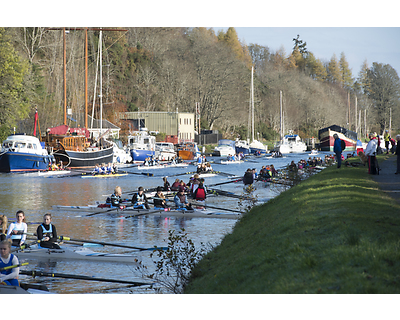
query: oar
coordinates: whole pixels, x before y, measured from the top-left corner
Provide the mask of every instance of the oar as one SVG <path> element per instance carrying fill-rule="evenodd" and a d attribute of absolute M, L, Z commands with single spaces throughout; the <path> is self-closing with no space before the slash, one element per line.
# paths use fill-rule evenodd
<path fill-rule="evenodd" d="M 211 208 L 215 209 L 228 211 L 237 213 L 242 214 L 243 214 L 243 212 L 236 210 L 225 208 L 212 206 L 201 203 L 193 202 L 189 202 L 193 205 L 197 205 L 198 206 Z"/>
<path fill-rule="evenodd" d="M 18 247 L 13 248 L 12 247 L 11 252 L 20 251 L 18 250 L 23 250 L 30 247 L 35 244 L 39 242 L 37 240 L 33 242 L 28 244 L 29 243 L 24 243 L 24 244 Z"/>
<path fill-rule="evenodd" d="M 158 210 L 149 211 L 141 213 L 131 215 L 123 217 L 126 218 L 124 219 L 138 217 L 144 215 L 155 213 L 162 211 L 161 209 L 156 209 Z"/>
<path fill-rule="evenodd" d="M 222 190 L 215 189 L 209 188 L 206 190 L 210 191 L 211 194 L 215 194 L 228 197 L 234 198 L 247 200 L 251 200 L 251 198 L 238 195 Z"/>
<path fill-rule="evenodd" d="M 111 246 L 125 248 L 139 250 L 155 250 L 157 249 L 156 245 L 154 248 L 143 248 L 134 246 L 130 246 L 121 244 L 117 244 L 104 242 L 96 241 L 89 240 L 75 239 L 63 236 L 59 236 L 58 239 L 62 241 L 71 241 L 84 243 L 88 243 L 97 244 L 105 246 Z"/>
<path fill-rule="evenodd" d="M 198 172 L 196 171 L 192 172 L 187 172 L 173 175 L 167 176 L 165 177 L 172 177 L 184 175 L 190 174 L 194 174 Z"/>
<path fill-rule="evenodd" d="M 124 210 L 119 208 L 119 207 L 116 207 L 112 208 L 105 210 L 93 213 L 92 213 L 85 215 L 85 217 L 92 216 L 103 213 L 112 212 L 110 211 L 121 210 L 121 211 Z M 128 205 L 130 206 L 125 206 L 125 208 L 130 207 L 133 205 Z"/>
<path fill-rule="evenodd" d="M 17 264 L 18 265 L 13 265 L 1 268 L 0 267 L 0 271 L 8 270 L 11 269 L 16 268 L 22 266 L 28 265 L 30 263 L 26 262 L 25 263 Z"/>
<path fill-rule="evenodd" d="M 58 278 L 74 279 L 79 280 L 96 281 L 117 283 L 128 284 L 136 286 L 152 285 L 152 283 L 148 283 L 129 281 L 112 279 L 98 278 L 87 276 L 70 274 L 52 273 L 45 272 L 41 271 L 29 270 L 20 270 L 20 274 L 28 275 L 34 277 L 38 276 L 42 276 Z"/>
<path fill-rule="evenodd" d="M 138 173 L 134 172 L 122 171 L 119 172 L 130 174 L 143 175 L 147 176 L 151 176 L 151 177 L 155 175 L 152 173 L 148 173 L 142 172 Z"/>
<path fill-rule="evenodd" d="M 231 180 L 231 181 L 224 182 L 213 184 L 208 185 L 208 187 L 221 185 L 226 184 L 237 182 L 242 181 L 242 178 L 238 178 L 240 179 Z"/>

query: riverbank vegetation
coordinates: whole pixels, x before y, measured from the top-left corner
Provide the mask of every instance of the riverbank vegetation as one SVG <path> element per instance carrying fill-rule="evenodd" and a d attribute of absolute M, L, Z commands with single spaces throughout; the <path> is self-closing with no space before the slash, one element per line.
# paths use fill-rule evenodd
<path fill-rule="evenodd" d="M 128 133 L 129 126 L 119 118 L 119 113 L 130 111 L 177 111 L 194 113 L 196 102 L 200 103 L 202 129 L 218 129 L 227 138 L 247 138 L 249 125 L 249 107 L 251 66 L 255 66 L 255 132 L 259 133 L 260 140 L 277 140 L 280 126 L 280 91 L 282 91 L 285 126 L 286 130 L 292 130 L 303 138 L 317 136 L 318 129 L 334 124 L 360 131 L 360 122 L 355 126 L 355 118 L 366 115 L 367 123 L 363 136 L 370 131 L 380 132 L 389 126 L 390 113 L 394 124 L 399 123 L 399 78 L 397 73 L 390 65 L 379 62 L 365 62 L 359 75 L 353 75 L 346 60 L 346 52 L 332 52 L 332 58 L 328 61 L 321 60 L 308 50 L 306 40 L 293 34 L 293 48 L 282 48 L 275 52 L 264 46 L 252 43 L 248 44 L 240 42 L 234 28 L 223 31 L 204 28 L 146 28 L 136 27 L 115 31 L 104 31 L 103 36 L 103 89 L 104 117 L 122 128 L 122 137 Z M 16 126 L 17 132 L 32 133 L 34 113 L 38 108 L 41 133 L 49 127 L 63 124 L 63 31 L 41 27 L 18 28 L 0 28 L 0 127 L 2 138 Z M 66 36 L 67 68 L 67 104 L 72 110 L 74 119 L 82 123 L 84 104 L 84 31 L 80 28 L 68 28 Z M 88 31 L 88 46 L 89 60 L 88 67 L 89 107 L 93 104 L 94 80 L 96 76 L 97 52 L 99 33 L 98 29 Z M 95 105 L 94 117 L 99 119 L 99 106 Z M 69 118 L 68 124 L 74 127 L 77 123 Z M 356 97 L 359 108 L 355 111 Z M 396 133 L 400 128 L 393 126 Z"/>
<path fill-rule="evenodd" d="M 232 233 L 226 236 L 221 244 L 203 258 L 193 271 L 191 280 L 184 293 L 340 293 L 400 293 L 400 242 L 399 238 L 400 216 L 400 206 L 386 194 L 380 191 L 377 184 L 367 173 L 367 167 L 343 167 L 339 169 L 334 165 L 309 178 L 263 205 L 255 207 L 237 223 Z M 381 154 L 379 161 L 384 160 Z"/>

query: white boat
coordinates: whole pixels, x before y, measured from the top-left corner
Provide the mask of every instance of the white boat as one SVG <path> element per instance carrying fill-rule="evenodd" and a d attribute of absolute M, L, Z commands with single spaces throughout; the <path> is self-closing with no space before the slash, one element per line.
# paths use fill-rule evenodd
<path fill-rule="evenodd" d="M 213 152 L 213 156 L 221 156 L 219 157 L 234 156 L 236 153 L 235 146 L 235 142 L 231 140 L 226 139 L 222 139 L 218 141 L 218 146 L 215 147 Z"/>
<path fill-rule="evenodd" d="M 145 215 L 155 217 L 184 217 L 197 218 L 195 217 L 214 218 L 236 219 L 242 216 L 238 213 L 234 213 L 216 212 L 215 210 L 201 209 L 195 209 L 192 211 L 180 210 L 176 210 L 172 209 L 169 211 L 164 211 L 164 209 L 155 208 L 153 209 L 133 209 L 132 207 L 128 207 L 123 210 L 120 210 L 116 208 L 110 208 L 106 207 L 102 208 L 97 206 L 92 205 L 86 206 L 65 206 L 57 205 L 52 207 L 54 209 L 64 211 L 94 212 L 99 212 L 104 211 L 104 213 L 111 212 L 109 213 L 115 212 L 114 213 L 118 212 L 118 215 L 122 215 L 132 217 Z"/>
<path fill-rule="evenodd" d="M 138 131 L 134 132 L 128 136 L 128 148 L 130 152 L 133 162 L 143 162 L 147 158 L 151 157 L 155 157 L 156 144 L 155 140 L 155 136 L 148 134 L 147 128 L 142 128 Z"/>
<path fill-rule="evenodd" d="M 132 162 L 132 158 L 130 154 L 129 150 L 124 149 L 124 148 L 121 141 L 118 140 L 117 142 L 113 141 L 112 143 L 113 149 L 113 163 L 119 163 L 123 164 L 130 163 Z"/>
<path fill-rule="evenodd" d="M 318 151 L 316 149 L 312 149 L 314 150 L 311 150 L 310 155 L 318 155 Z"/>
<path fill-rule="evenodd" d="M 187 163 L 179 163 L 175 164 L 171 163 L 166 163 L 166 164 L 148 165 L 141 165 L 136 168 L 139 170 L 157 169 L 169 168 L 178 167 L 186 167 L 190 165 Z"/>
<path fill-rule="evenodd" d="M 249 142 L 245 140 L 241 140 L 237 139 L 235 141 L 235 148 L 236 154 L 242 153 L 245 155 L 247 155 L 251 153 L 250 150 Z"/>
<path fill-rule="evenodd" d="M 176 150 L 175 152 L 173 143 L 167 142 L 156 142 L 155 147 L 156 152 L 155 154 L 156 158 L 163 161 L 165 160 L 169 161 L 176 157 Z"/>
<path fill-rule="evenodd" d="M 26 249 L 13 252 L 19 259 L 61 259 L 76 260 L 99 261 L 103 262 L 124 263 L 135 264 L 137 256 L 128 254 L 119 254 L 107 253 L 95 252 L 85 247 L 77 246 L 61 246 L 61 249 L 53 249 L 41 248 L 36 244 Z"/>
<path fill-rule="evenodd" d="M 48 169 L 50 163 L 54 161 L 53 156 L 49 155 L 44 146 L 37 137 L 20 134 L 18 135 L 14 135 L 8 136 L 6 140 L 4 140 L 0 153 L 0 172 L 34 172 L 46 170 Z"/>
<path fill-rule="evenodd" d="M 265 154 L 268 153 L 268 147 L 261 142 L 257 140 L 253 140 L 249 145 L 250 149 L 250 153 L 254 154 L 257 153 Z"/>
<path fill-rule="evenodd" d="M 221 160 L 221 164 L 237 164 L 242 163 L 245 161 L 237 160 Z"/>
<path fill-rule="evenodd" d="M 307 151 L 307 147 L 305 143 L 301 141 L 301 138 L 296 134 L 288 134 L 290 135 L 285 135 L 283 139 L 278 143 L 276 145 L 274 150 L 278 151 L 283 154 L 294 153 L 300 153 L 305 152 Z"/>

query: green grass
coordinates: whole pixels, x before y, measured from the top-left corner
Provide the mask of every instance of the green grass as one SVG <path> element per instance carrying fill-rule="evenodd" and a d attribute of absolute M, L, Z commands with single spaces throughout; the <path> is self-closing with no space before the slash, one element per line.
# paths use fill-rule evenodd
<path fill-rule="evenodd" d="M 383 193 L 367 173 L 366 167 L 336 169 L 332 166 L 313 176 L 261 206 L 255 207 L 237 223 L 232 233 L 226 236 L 220 245 L 207 255 L 193 271 L 192 278 L 184 293 L 378 293 L 400 293 L 400 205 Z"/>

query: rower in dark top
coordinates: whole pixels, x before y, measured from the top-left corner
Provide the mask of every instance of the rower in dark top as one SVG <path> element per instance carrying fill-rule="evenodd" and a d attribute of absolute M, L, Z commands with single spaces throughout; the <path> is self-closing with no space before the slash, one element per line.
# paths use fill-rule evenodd
<path fill-rule="evenodd" d="M 122 191 L 120 186 L 116 186 L 113 194 L 112 194 L 110 198 L 111 202 L 111 207 L 116 207 L 120 209 L 124 209 L 125 207 L 126 206 L 122 205 L 123 199 L 121 198 L 122 194 Z"/>
<path fill-rule="evenodd" d="M 202 180 L 200 183 L 196 190 L 195 191 L 193 195 L 194 200 L 203 201 L 206 199 L 206 193 L 207 193 Z"/>
<path fill-rule="evenodd" d="M 57 243 L 57 238 L 58 240 L 56 228 L 51 222 L 51 215 L 50 213 L 46 213 L 43 217 L 43 223 L 37 227 L 37 237 L 40 242 L 40 246 L 44 248 L 55 249 L 60 249 L 59 245 Z"/>
<path fill-rule="evenodd" d="M 134 209 L 141 208 L 145 209 L 150 209 L 146 195 L 145 196 L 143 187 L 139 187 L 138 190 L 138 192 L 133 195 L 132 200 L 133 207 Z"/>

